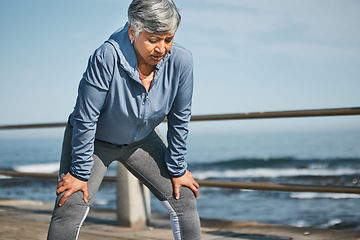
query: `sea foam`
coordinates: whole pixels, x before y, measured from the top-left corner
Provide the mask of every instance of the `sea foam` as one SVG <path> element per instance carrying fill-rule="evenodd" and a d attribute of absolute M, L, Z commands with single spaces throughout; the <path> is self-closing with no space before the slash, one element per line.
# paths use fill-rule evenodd
<path fill-rule="evenodd" d="M 303 168 L 252 168 L 248 169 L 222 170 L 221 169 L 217 170 L 197 170 L 192 172 L 196 178 L 200 179 L 215 178 L 245 178 L 264 177 L 268 177 L 272 178 L 281 177 L 307 176 L 339 176 L 356 174 L 360 173 L 358 169 L 347 168 L 329 169 Z"/>
<path fill-rule="evenodd" d="M 39 164 L 35 164 L 23 165 L 15 167 L 14 168 L 15 171 L 21 172 L 25 172 L 46 173 L 54 173 L 58 171 L 59 169 L 59 162 L 52 162 L 54 163 Z"/>
<path fill-rule="evenodd" d="M 298 193 L 290 193 L 290 198 L 299 199 L 314 199 L 319 198 L 338 199 L 356 199 L 360 198 L 360 196 L 359 194 L 355 194 L 337 193 L 324 193 L 306 192 L 300 192 Z"/>

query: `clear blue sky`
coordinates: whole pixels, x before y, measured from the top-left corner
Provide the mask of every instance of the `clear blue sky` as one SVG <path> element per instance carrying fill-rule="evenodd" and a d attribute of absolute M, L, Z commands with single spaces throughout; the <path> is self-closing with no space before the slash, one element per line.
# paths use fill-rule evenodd
<path fill-rule="evenodd" d="M 347 107 L 360 106 L 360 1 L 355 0 L 196 0 L 175 0 L 181 12 L 183 20 L 174 40 L 192 51 L 194 59 L 195 88 L 193 103 L 193 115 L 209 114 Z M 98 1 L 90 0 L 62 1 L 40 0 L 1 0 L 0 5 L 0 125 L 30 123 L 65 122 L 75 103 L 77 87 L 90 55 L 111 33 L 124 24 L 127 19 L 127 10 L 130 0 L 108 0 Z M 219 131 L 268 131 L 347 129 L 360 129 L 360 116 L 355 117 L 334 117 L 328 118 L 232 121 L 211 123 L 191 123 L 191 129 L 195 131 L 215 127 Z"/>

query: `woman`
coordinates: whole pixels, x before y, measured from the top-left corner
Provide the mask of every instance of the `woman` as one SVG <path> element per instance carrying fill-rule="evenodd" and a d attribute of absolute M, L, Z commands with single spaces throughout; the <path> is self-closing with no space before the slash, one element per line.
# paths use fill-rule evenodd
<path fill-rule="evenodd" d="M 195 240 L 201 238 L 200 223 L 196 207 L 196 201 L 199 186 L 188 169 L 184 158 L 185 154 L 193 86 L 193 66 L 190 52 L 178 45 L 173 43 L 174 35 L 180 23 L 181 16 L 172 0 L 133 0 L 128 9 L 128 23 L 112 35 L 103 45 L 99 47 L 89 59 L 88 66 L 79 85 L 78 96 L 74 110 L 69 117 L 69 123 L 65 131 L 57 191 L 57 198 L 48 234 L 48 239 L 76 239 L 106 171 L 112 161 L 117 160 L 147 186 L 170 214 L 175 239 L 188 239 Z M 168 120 L 167 147 L 155 128 L 166 116 Z"/>

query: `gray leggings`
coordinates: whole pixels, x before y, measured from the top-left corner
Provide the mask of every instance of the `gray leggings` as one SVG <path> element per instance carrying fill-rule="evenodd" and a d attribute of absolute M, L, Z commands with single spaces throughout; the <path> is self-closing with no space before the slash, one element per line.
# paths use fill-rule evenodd
<path fill-rule="evenodd" d="M 109 143 L 95 140 L 93 157 L 94 163 L 88 183 L 89 199 L 87 204 L 84 203 L 82 191 L 76 192 L 69 197 L 63 206 L 59 207 L 58 204 L 64 192 L 57 197 L 48 233 L 48 239 L 64 240 L 77 239 L 81 226 L 84 221 L 109 165 L 115 160 L 120 162 L 136 177 L 150 189 L 150 190 L 161 202 L 170 215 L 174 237 L 175 240 L 196 240 L 201 239 L 201 233 L 200 222 L 197 210 L 194 194 L 188 187 L 180 187 L 180 199 L 176 200 L 174 197 L 172 181 L 164 161 L 164 157 L 166 146 L 158 133 L 154 131 L 142 140 L 123 147 L 119 147 Z M 63 177 L 69 171 L 71 164 L 71 146 L 72 130 L 71 126 L 67 126 L 64 137 L 59 176 Z"/>

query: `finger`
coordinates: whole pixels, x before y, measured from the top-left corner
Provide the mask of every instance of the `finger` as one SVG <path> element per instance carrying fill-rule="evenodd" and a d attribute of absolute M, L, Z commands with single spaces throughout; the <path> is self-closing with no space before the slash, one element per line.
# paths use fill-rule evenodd
<path fill-rule="evenodd" d="M 201 187 L 200 186 L 195 180 L 194 182 L 194 186 L 197 188 Z"/>
<path fill-rule="evenodd" d="M 87 187 L 83 192 L 84 196 L 84 202 L 87 203 L 88 201 L 89 196 Z"/>
<path fill-rule="evenodd" d="M 62 186 L 58 188 L 56 192 L 56 195 L 58 195 L 67 190 L 65 186 Z"/>
<path fill-rule="evenodd" d="M 181 187 L 179 185 L 175 185 L 174 188 L 175 199 L 178 200 L 180 197 L 179 188 Z"/>
<path fill-rule="evenodd" d="M 69 190 L 66 192 L 65 193 L 61 199 L 59 203 L 59 206 L 61 206 L 65 203 L 69 196 L 70 197 L 71 196 L 73 192 L 70 190 Z"/>
<path fill-rule="evenodd" d="M 191 189 L 194 193 L 195 194 L 195 198 L 199 197 L 198 196 L 198 189 L 194 186 L 192 186 Z"/>
<path fill-rule="evenodd" d="M 63 187 L 63 183 L 61 179 L 59 182 L 58 180 L 57 189 L 61 187 L 62 185 Z"/>

